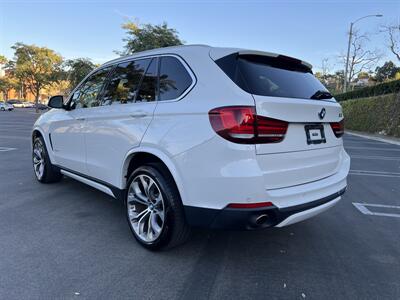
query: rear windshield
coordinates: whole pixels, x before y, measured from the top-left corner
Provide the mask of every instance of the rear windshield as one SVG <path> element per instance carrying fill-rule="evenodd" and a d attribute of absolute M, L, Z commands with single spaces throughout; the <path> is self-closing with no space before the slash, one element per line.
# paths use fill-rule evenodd
<path fill-rule="evenodd" d="M 317 78 L 315 78 L 310 69 L 298 60 L 283 56 L 271 57 L 256 55 L 244 55 L 232 54 L 217 60 L 216 63 L 236 84 L 244 90 L 252 94 L 264 96 L 315 99 L 331 99 L 332 97 L 327 90 Z"/>

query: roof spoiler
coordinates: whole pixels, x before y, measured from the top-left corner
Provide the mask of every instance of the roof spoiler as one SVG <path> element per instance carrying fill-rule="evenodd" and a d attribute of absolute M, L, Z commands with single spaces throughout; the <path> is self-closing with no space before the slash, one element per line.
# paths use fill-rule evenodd
<path fill-rule="evenodd" d="M 257 55 L 270 57 L 279 58 L 301 64 L 305 66 L 311 70 L 312 69 L 312 65 L 309 63 L 292 57 L 281 55 L 276 53 L 260 51 L 246 50 L 242 50 L 237 53 L 240 55 Z"/>

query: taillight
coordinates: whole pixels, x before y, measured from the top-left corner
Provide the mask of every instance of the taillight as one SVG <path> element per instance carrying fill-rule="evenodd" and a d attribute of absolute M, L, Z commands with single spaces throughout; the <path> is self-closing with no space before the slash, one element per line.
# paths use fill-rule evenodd
<path fill-rule="evenodd" d="M 254 106 L 230 106 L 212 109 L 209 113 L 210 122 L 215 132 L 222 137 L 232 142 L 243 144 L 277 143 L 283 140 L 287 130 L 288 123 L 284 121 L 274 119 L 256 115 L 255 108 Z"/>
<path fill-rule="evenodd" d="M 340 122 L 336 122 L 330 123 L 332 129 L 336 137 L 339 138 L 344 134 L 344 120 L 343 118 Z"/>
<path fill-rule="evenodd" d="M 288 127 L 288 123 L 284 121 L 274 119 L 260 116 L 257 116 L 257 137 L 258 143 L 273 143 L 282 141 L 284 138 Z"/>

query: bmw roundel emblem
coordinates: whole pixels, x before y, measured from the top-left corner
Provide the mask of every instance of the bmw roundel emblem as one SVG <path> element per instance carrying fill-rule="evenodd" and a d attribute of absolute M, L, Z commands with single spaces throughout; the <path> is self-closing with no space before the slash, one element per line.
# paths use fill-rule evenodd
<path fill-rule="evenodd" d="M 324 108 L 322 108 L 320 112 L 319 111 L 318 115 L 321 120 L 325 117 L 326 113 L 326 109 Z"/>

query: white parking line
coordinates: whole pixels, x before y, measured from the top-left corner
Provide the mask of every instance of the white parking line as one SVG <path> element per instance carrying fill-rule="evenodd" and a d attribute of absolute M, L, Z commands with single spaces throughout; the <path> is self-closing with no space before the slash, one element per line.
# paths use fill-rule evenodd
<path fill-rule="evenodd" d="M 371 170 L 362 170 L 352 169 L 349 171 L 353 172 L 366 173 L 378 174 L 395 175 L 400 175 L 400 173 L 396 172 L 377 171 Z"/>
<path fill-rule="evenodd" d="M 377 156 L 359 155 L 351 155 L 350 154 L 351 158 L 362 159 L 380 160 L 400 160 L 400 157 L 386 156 Z"/>
<path fill-rule="evenodd" d="M 355 133 L 347 131 L 346 134 L 355 136 L 360 137 L 366 139 L 382 142 L 390 144 L 399 145 L 400 145 L 400 142 L 398 141 L 392 140 L 390 139 L 366 135 Z"/>
<path fill-rule="evenodd" d="M 386 205 L 378 204 L 358 203 L 352 203 L 360 212 L 366 215 L 384 216 L 389 217 L 393 217 L 400 218 L 400 210 L 400 206 Z M 399 211 L 399 213 L 388 213 L 374 212 L 368 209 L 367 207 L 371 207 L 386 208 L 397 210 Z"/>
<path fill-rule="evenodd" d="M 0 152 L 4 152 L 16 150 L 17 148 L 4 147 L 0 147 Z"/>
<path fill-rule="evenodd" d="M 344 141 L 344 145 L 346 146 L 347 145 L 351 146 L 354 145 L 360 145 L 360 143 L 365 144 L 369 144 L 379 146 L 383 146 L 390 145 L 392 144 L 387 144 L 383 142 L 377 141 L 370 141 L 354 140 L 350 140 L 348 139 Z"/>
<path fill-rule="evenodd" d="M 380 171 L 364 170 L 355 170 L 351 169 L 349 173 L 350 175 L 369 176 L 385 177 L 400 178 L 400 173 L 396 172 L 384 172 Z"/>
<path fill-rule="evenodd" d="M 385 148 L 369 147 L 358 147 L 350 146 L 346 147 L 345 145 L 345 149 L 353 149 L 368 150 L 372 150 L 389 151 L 400 151 L 400 148 Z"/>
<path fill-rule="evenodd" d="M 373 156 L 355 155 L 350 155 L 352 159 L 359 159 L 376 160 L 391 160 L 400 161 L 400 157 L 396 157 L 378 156 Z"/>
<path fill-rule="evenodd" d="M 5 139 L 16 139 L 31 140 L 31 137 L 27 136 L 18 136 L 2 135 L 0 133 L 0 139 L 4 138 Z"/>

